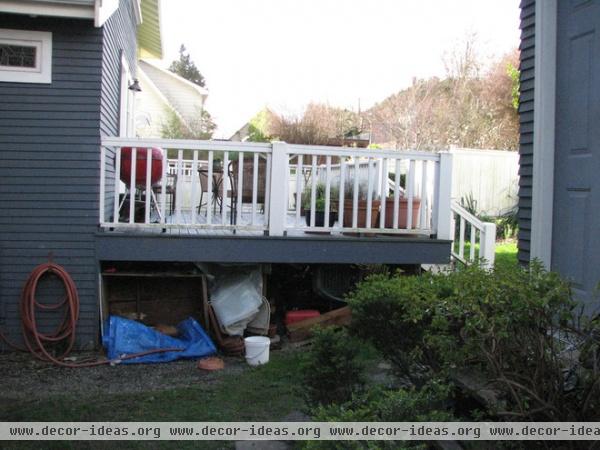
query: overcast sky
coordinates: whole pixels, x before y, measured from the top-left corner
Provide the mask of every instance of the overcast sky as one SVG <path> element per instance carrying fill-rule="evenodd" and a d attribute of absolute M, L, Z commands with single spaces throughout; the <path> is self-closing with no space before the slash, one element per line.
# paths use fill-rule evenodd
<path fill-rule="evenodd" d="M 498 56 L 517 46 L 519 37 L 519 0 L 168 0 L 162 2 L 162 27 L 165 65 L 177 57 L 180 44 L 184 43 L 207 82 L 209 93 L 207 108 L 219 125 L 215 137 L 228 137 L 265 105 L 287 114 L 298 114 L 309 101 L 316 101 L 357 110 L 360 101 L 362 110 L 409 85 L 413 77 L 426 77 L 444 74 L 443 55 L 460 44 L 468 34 L 476 33 L 481 54 L 488 57 Z"/>

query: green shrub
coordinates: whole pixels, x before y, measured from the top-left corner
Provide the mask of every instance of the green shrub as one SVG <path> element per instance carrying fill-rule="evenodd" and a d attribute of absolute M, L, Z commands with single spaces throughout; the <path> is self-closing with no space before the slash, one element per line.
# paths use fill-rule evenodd
<path fill-rule="evenodd" d="M 453 414 L 448 411 L 452 387 L 450 385 L 431 380 L 420 389 L 398 390 L 385 390 L 380 387 L 373 388 L 353 397 L 351 401 L 345 403 L 319 407 L 313 415 L 313 420 L 325 422 L 392 422 L 449 421 L 456 420 Z M 362 449 L 366 448 L 381 449 L 403 449 L 428 448 L 421 442 L 380 441 L 359 442 L 345 441 L 337 442 L 327 441 L 312 441 L 304 444 L 303 449 Z"/>
<path fill-rule="evenodd" d="M 477 203 L 472 194 L 460 198 L 460 205 L 473 215 L 483 222 L 488 222 L 495 223 L 496 227 L 496 240 L 502 240 L 516 238 L 518 233 L 518 207 L 515 206 L 500 216 L 489 216 L 479 211 Z M 470 236 L 471 228 L 470 224 L 466 222 L 465 229 L 465 236 Z M 455 233 L 455 241 L 459 240 L 460 229 L 456 226 Z"/>
<path fill-rule="evenodd" d="M 389 278 L 384 275 L 377 275 L 369 278 L 366 282 L 360 283 L 359 288 L 350 295 L 349 302 L 353 313 L 352 330 L 360 338 L 371 341 L 382 354 L 391 361 L 403 376 L 411 374 L 414 363 L 422 356 L 424 334 L 426 327 L 431 323 L 431 312 L 428 306 L 433 304 L 437 291 L 433 283 L 426 283 L 430 276 L 426 274 L 421 277 L 397 277 Z"/>
<path fill-rule="evenodd" d="M 516 238 L 519 230 L 518 223 L 518 207 L 515 207 L 501 216 L 494 219 L 494 221 L 496 224 L 496 239 L 509 239 Z"/>
<path fill-rule="evenodd" d="M 329 327 L 314 330 L 313 343 L 302 366 L 303 376 L 309 405 L 313 406 L 320 405 L 327 405 L 335 402 L 339 403 L 347 401 L 351 398 L 352 394 L 361 390 L 365 382 L 364 377 L 365 368 L 358 358 L 361 347 L 361 343 L 357 339 L 350 337 L 344 329 Z"/>
<path fill-rule="evenodd" d="M 600 417 L 600 401 L 596 401 L 600 376 L 593 368 L 587 369 L 583 361 L 565 358 L 566 348 L 576 342 L 586 342 L 586 355 L 592 355 L 588 348 L 598 349 L 599 327 L 592 323 L 581 325 L 578 321 L 576 305 L 572 299 L 569 286 L 555 274 L 547 272 L 537 263 L 528 268 L 503 266 L 491 272 L 473 266 L 457 272 L 417 277 L 373 277 L 362 283 L 349 299 L 353 312 L 353 330 L 357 335 L 370 340 L 395 366 L 402 376 L 419 386 L 431 375 L 446 377 L 463 370 L 479 370 L 503 393 L 503 401 L 494 412 L 513 419 L 540 420 L 582 420 Z"/>

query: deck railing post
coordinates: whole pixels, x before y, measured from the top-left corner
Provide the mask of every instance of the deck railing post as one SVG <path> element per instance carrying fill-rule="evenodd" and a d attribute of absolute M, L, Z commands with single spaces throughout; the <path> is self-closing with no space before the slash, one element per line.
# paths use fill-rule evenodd
<path fill-rule="evenodd" d="M 438 177 L 437 203 L 436 226 L 438 239 L 446 239 L 451 240 L 453 235 L 452 222 L 451 202 L 452 182 L 452 175 L 453 155 L 448 152 L 440 152 L 439 155 L 440 156 Z"/>
<path fill-rule="evenodd" d="M 288 163 L 289 165 L 287 146 L 286 142 L 272 142 L 272 158 L 270 179 L 269 212 L 269 226 L 268 228 L 270 236 L 283 236 L 285 232 L 287 204 L 287 191 L 289 170 Z"/>
<path fill-rule="evenodd" d="M 482 266 L 487 269 L 490 269 L 494 267 L 495 257 L 495 249 L 496 227 L 496 223 L 489 223 L 485 222 L 483 225 L 483 229 L 480 235 L 480 258 L 484 259 Z"/>

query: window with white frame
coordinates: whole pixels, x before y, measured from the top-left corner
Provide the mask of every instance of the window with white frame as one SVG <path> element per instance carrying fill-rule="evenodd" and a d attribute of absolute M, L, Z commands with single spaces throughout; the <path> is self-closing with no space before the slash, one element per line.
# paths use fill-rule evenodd
<path fill-rule="evenodd" d="M 39 83 L 51 83 L 52 79 L 52 32 L 46 32 L 23 30 L 0 29 L 0 82 Z"/>

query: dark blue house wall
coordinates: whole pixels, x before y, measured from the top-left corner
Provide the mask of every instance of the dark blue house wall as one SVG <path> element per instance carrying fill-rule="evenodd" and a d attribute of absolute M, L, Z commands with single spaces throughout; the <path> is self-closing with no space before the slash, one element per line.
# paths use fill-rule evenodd
<path fill-rule="evenodd" d="M 95 238 L 98 221 L 100 134 L 118 132 L 119 82 L 121 49 L 125 49 L 131 68 L 135 71 L 135 24 L 130 3 L 123 0 L 121 8 L 102 29 L 95 29 L 91 21 L 0 14 L 1 28 L 46 31 L 52 32 L 52 84 L 0 83 L 0 326 L 16 341 L 20 340 L 20 316 L 18 311 L 22 286 L 34 267 L 48 260 L 49 254 L 71 274 L 77 286 L 81 304 L 78 328 L 78 347 L 88 347 L 98 344 L 98 267 Z"/>
<path fill-rule="evenodd" d="M 528 263 L 530 259 L 530 245 L 532 198 L 533 143 L 534 89 L 535 26 L 535 0 L 521 0 L 521 6 L 520 26 L 521 32 L 520 55 L 520 103 L 519 107 L 520 125 L 520 145 L 519 150 L 520 156 L 519 209 L 519 224 L 518 257 L 520 262 Z"/>

